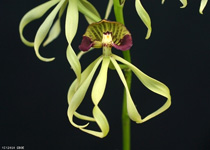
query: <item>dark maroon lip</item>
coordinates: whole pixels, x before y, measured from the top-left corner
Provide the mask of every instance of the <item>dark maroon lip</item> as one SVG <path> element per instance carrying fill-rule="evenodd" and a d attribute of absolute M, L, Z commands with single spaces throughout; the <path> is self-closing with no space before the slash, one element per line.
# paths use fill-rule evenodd
<path fill-rule="evenodd" d="M 124 50 L 129 50 L 132 46 L 133 45 L 132 40 L 132 39 L 131 35 L 126 35 L 123 37 L 124 38 L 120 40 L 120 45 L 118 45 L 114 43 L 113 42 L 113 47 L 119 50 L 126 51 Z"/>
<path fill-rule="evenodd" d="M 89 37 L 85 36 L 84 35 L 81 43 L 79 46 L 79 49 L 82 51 L 88 51 L 93 45 L 93 43 Z"/>
<path fill-rule="evenodd" d="M 132 46 L 133 45 L 132 40 L 132 39 L 131 35 L 126 35 L 123 37 L 124 38 L 120 40 L 120 44 L 119 45 L 114 43 L 111 44 L 113 45 L 110 45 L 117 49 L 119 50 L 126 51 L 124 50 L 129 50 Z M 83 38 L 81 44 L 79 45 L 79 49 L 82 51 L 87 51 L 92 47 L 94 46 L 94 42 L 92 42 L 90 38 L 86 36 L 83 36 Z M 105 35 L 110 33 L 112 32 L 106 32 Z"/>

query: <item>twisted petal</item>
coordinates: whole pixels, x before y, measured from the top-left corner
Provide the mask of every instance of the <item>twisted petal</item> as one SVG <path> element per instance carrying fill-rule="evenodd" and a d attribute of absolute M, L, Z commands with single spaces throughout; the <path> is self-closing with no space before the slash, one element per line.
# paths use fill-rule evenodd
<path fill-rule="evenodd" d="M 22 42 L 28 46 L 34 47 L 32 46 L 34 46 L 34 42 L 31 42 L 25 39 L 25 37 L 23 35 L 23 31 L 26 25 L 35 20 L 38 19 L 43 16 L 46 12 L 47 11 L 53 6 L 59 2 L 59 0 L 55 0 L 53 1 L 49 1 L 34 8 L 25 14 L 21 20 L 19 27 L 19 31 Z"/>
<path fill-rule="evenodd" d="M 37 32 L 35 37 L 34 46 L 35 52 L 37 56 L 40 60 L 48 62 L 54 60 L 54 58 L 46 58 L 42 57 L 39 53 L 39 48 L 41 44 L 45 38 L 50 29 L 56 15 L 59 10 L 65 1 L 66 0 L 61 0 L 58 4 L 48 16 L 44 21 L 40 27 L 39 28 Z"/>
<path fill-rule="evenodd" d="M 140 114 L 139 115 L 138 111 L 135 106 L 131 97 L 126 81 L 123 73 L 120 67 L 114 58 L 111 57 L 111 59 L 110 57 L 111 61 L 113 64 L 121 80 L 125 88 L 126 92 L 127 102 L 127 106 L 128 114 L 131 120 L 135 121 L 136 122 L 142 121 Z"/>
<path fill-rule="evenodd" d="M 187 0 L 180 0 L 180 2 L 184 5 L 179 8 L 185 8 L 187 5 Z"/>
<path fill-rule="evenodd" d="M 101 132 L 96 131 L 82 128 L 79 129 L 81 130 L 92 135 L 102 138 L 106 136 L 108 134 L 109 130 L 109 125 L 107 120 L 105 116 L 102 112 L 97 105 L 93 108 L 93 115 L 95 119 L 101 130 Z"/>
<path fill-rule="evenodd" d="M 68 45 L 66 53 L 67 59 L 71 66 L 74 71 L 74 73 L 75 73 L 78 80 L 76 81 L 78 81 L 77 85 L 78 85 L 81 79 L 81 66 L 79 60 L 72 47 L 70 46 L 72 45 Z"/>
<path fill-rule="evenodd" d="M 77 88 L 74 94 L 74 91 L 73 90 L 74 95 L 73 93 L 72 97 L 68 98 L 69 105 L 67 115 L 68 113 L 68 117 L 71 124 L 76 127 L 82 129 L 80 128 L 84 128 L 89 124 L 83 125 L 77 125 L 77 124 L 73 122 L 73 116 L 79 106 L 83 100 L 84 98 L 91 81 L 95 72 L 102 60 L 102 57 L 100 57 L 94 65 L 94 66 L 91 71 L 90 73 L 84 81 L 78 88 L 78 90 Z M 69 93 L 68 95 L 70 95 Z"/>
<path fill-rule="evenodd" d="M 121 62 L 129 67 L 143 84 L 146 87 L 153 92 L 158 94 L 162 96 L 167 98 L 167 100 L 164 105 L 157 110 L 147 116 L 143 119 L 142 120 L 138 112 L 133 104 L 134 103 L 131 103 L 130 99 L 128 99 L 127 104 L 128 109 L 128 113 L 132 120 L 136 121 L 138 123 L 142 123 L 158 115 L 163 112 L 170 107 L 171 103 L 171 99 L 170 92 L 167 86 L 160 82 L 148 76 L 141 71 L 133 65 L 120 57 L 115 55 L 113 55 L 113 58 L 117 59 L 116 60 Z M 116 67 L 116 63 L 115 61 L 115 65 Z M 113 61 L 112 58 L 111 60 Z"/>
<path fill-rule="evenodd" d="M 78 1 L 78 8 L 80 12 L 90 19 L 95 22 L 99 22 L 101 20 L 100 16 L 97 16 L 100 14 L 96 13 L 96 9 L 93 9 L 94 6 L 90 6 L 91 4 L 87 2 L 84 4 L 84 1 Z"/>
<path fill-rule="evenodd" d="M 80 0 L 81 4 L 87 9 L 88 9 L 89 13 L 90 12 L 99 18 L 101 18 L 100 15 L 96 9 L 91 3 L 86 0 Z M 86 19 L 89 24 L 96 22 L 96 21 L 91 18 L 90 18 L 84 14 Z"/>
<path fill-rule="evenodd" d="M 65 1 L 64 5 L 62 6 L 59 12 L 58 18 L 53 25 L 49 33 L 48 37 L 43 44 L 43 46 L 45 46 L 52 42 L 52 41 L 58 37 L 61 31 L 60 22 L 60 20 L 66 7 L 68 1 Z"/>
<path fill-rule="evenodd" d="M 135 4 L 136 10 L 139 16 L 148 29 L 147 34 L 145 38 L 148 39 L 150 37 L 152 30 L 150 17 L 149 16 L 145 9 L 143 7 L 140 1 L 141 0 L 135 0 Z"/>
<path fill-rule="evenodd" d="M 98 61 L 101 58 L 99 58 L 97 59 L 86 68 L 81 75 L 81 81 L 79 82 L 79 86 L 78 85 L 78 78 L 74 80 L 74 81 L 71 85 L 68 91 L 67 100 L 68 98 L 68 104 L 70 104 L 70 102 L 76 91 L 77 91 L 78 87 L 81 86 L 90 73 L 93 69 L 95 65 Z M 78 118 L 84 120 L 91 121 L 95 121 L 95 119 L 91 117 L 84 115 L 82 115 L 78 113 L 75 111 L 74 115 Z"/>
<path fill-rule="evenodd" d="M 71 0 L 68 5 L 66 17 L 65 30 L 65 34 L 68 42 L 70 45 L 77 31 L 78 26 L 79 16 L 77 4 L 78 0 Z"/>
<path fill-rule="evenodd" d="M 113 6 L 113 0 L 109 0 L 106 11 L 104 19 L 108 19 L 109 16 L 111 12 L 111 10 Z"/>
<path fill-rule="evenodd" d="M 83 131 L 98 137 L 102 138 L 106 136 L 108 134 L 109 130 L 109 125 L 107 120 L 105 116 L 102 112 L 98 106 L 98 105 L 100 101 L 103 96 L 105 89 L 107 81 L 107 74 L 108 68 L 110 61 L 109 57 L 104 57 L 103 60 L 102 66 L 98 76 L 97 77 L 93 86 L 92 93 L 92 99 L 95 106 L 94 107 L 93 111 L 93 115 L 95 119 L 96 122 L 101 130 L 101 132 L 87 129 L 80 129 Z"/>
<path fill-rule="evenodd" d="M 201 0 L 201 2 L 199 10 L 200 14 L 203 14 L 203 11 L 208 1 L 209 0 Z"/>

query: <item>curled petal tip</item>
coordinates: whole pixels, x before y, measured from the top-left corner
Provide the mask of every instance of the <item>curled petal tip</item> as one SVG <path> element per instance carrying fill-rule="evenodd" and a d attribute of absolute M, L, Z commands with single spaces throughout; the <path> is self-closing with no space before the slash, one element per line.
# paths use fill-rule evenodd
<path fill-rule="evenodd" d="M 132 44 L 132 39 L 131 35 L 127 34 L 129 35 L 125 35 L 123 38 L 122 40 L 121 38 L 120 45 L 114 44 L 113 42 L 113 47 L 117 48 L 116 49 L 124 51 L 130 49 L 132 47 L 133 43 Z"/>

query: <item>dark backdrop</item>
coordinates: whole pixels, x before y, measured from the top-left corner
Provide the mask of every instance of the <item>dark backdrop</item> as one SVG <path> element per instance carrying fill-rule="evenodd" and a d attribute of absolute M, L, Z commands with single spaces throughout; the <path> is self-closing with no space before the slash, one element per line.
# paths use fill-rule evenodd
<path fill-rule="evenodd" d="M 115 71 L 109 71 L 107 88 L 104 97 L 100 103 L 101 108 L 105 114 L 110 124 L 110 131 L 107 137 L 100 139 L 82 132 L 71 125 L 68 120 L 66 113 L 68 108 L 66 97 L 68 89 L 75 76 L 68 63 L 65 54 L 67 43 L 64 34 L 64 16 L 62 20 L 62 32 L 58 39 L 46 47 L 40 49 L 40 53 L 46 57 L 56 57 L 55 61 L 48 63 L 43 62 L 37 59 L 33 49 L 24 45 L 19 38 L 18 28 L 20 20 L 25 13 L 34 7 L 44 2 L 44 0 L 32 1 L 24 0 L 14 1 L 2 0 L 0 6 L 0 50 L 1 54 L 0 63 L 1 66 L 0 81 L 0 141 L 1 149 L 6 148 L 3 146 L 23 146 L 27 150 L 43 150 L 47 149 L 68 150 L 121 150 L 121 111 L 123 87 L 121 82 Z M 153 31 L 150 40 L 145 40 L 146 28 L 135 12 L 134 1 L 127 0 L 125 7 L 125 19 L 126 25 L 132 34 L 134 44 L 131 50 L 132 62 L 145 73 L 165 83 L 171 89 L 172 103 L 171 107 L 167 111 L 160 115 L 143 124 L 137 124 L 131 121 L 132 133 L 132 150 L 206 150 L 210 149 L 210 97 L 209 93 L 210 87 L 210 41 L 210 10 L 209 3 L 204 11 L 204 15 L 200 15 L 198 12 L 200 1 L 190 1 L 186 9 L 180 9 L 181 3 L 177 0 L 166 0 L 165 4 L 161 6 L 160 1 L 152 0 L 148 1 L 142 0 L 142 2 L 152 19 Z M 156 109 L 166 101 L 144 88 L 138 80 L 134 77 L 132 87 L 132 95 L 135 103 L 143 116 Z M 78 52 L 77 48 L 81 41 L 82 35 L 85 31 L 87 24 L 83 16 L 80 13 L 80 22 L 78 32 L 73 42 L 73 46 L 76 52 Z M 43 20 L 43 18 L 32 23 L 26 28 L 24 33 L 27 38 L 32 40 L 37 29 Z M 101 50 L 96 50 L 84 56 L 81 61 L 83 69 L 92 61 L 101 54 Z M 92 104 L 89 91 L 79 111 L 87 114 L 91 113 Z M 100 1 L 90 0 L 98 9 L 103 18 L 107 1 Z M 116 49 L 112 52 L 121 55 Z M 113 14 L 110 19 L 114 20 Z"/>

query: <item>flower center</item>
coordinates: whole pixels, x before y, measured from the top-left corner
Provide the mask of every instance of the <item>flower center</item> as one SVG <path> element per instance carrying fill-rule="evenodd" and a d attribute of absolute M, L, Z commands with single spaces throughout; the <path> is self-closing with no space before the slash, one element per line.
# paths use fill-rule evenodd
<path fill-rule="evenodd" d="M 103 48 L 103 55 L 106 56 L 110 56 L 112 54 L 111 50 L 113 42 L 112 40 L 112 36 L 110 32 L 107 32 L 103 34 L 102 42 Z"/>
<path fill-rule="evenodd" d="M 107 33 L 103 33 L 102 41 L 103 47 L 112 47 L 112 42 L 113 44 L 112 37 L 112 36 L 110 32 L 105 32 Z"/>

